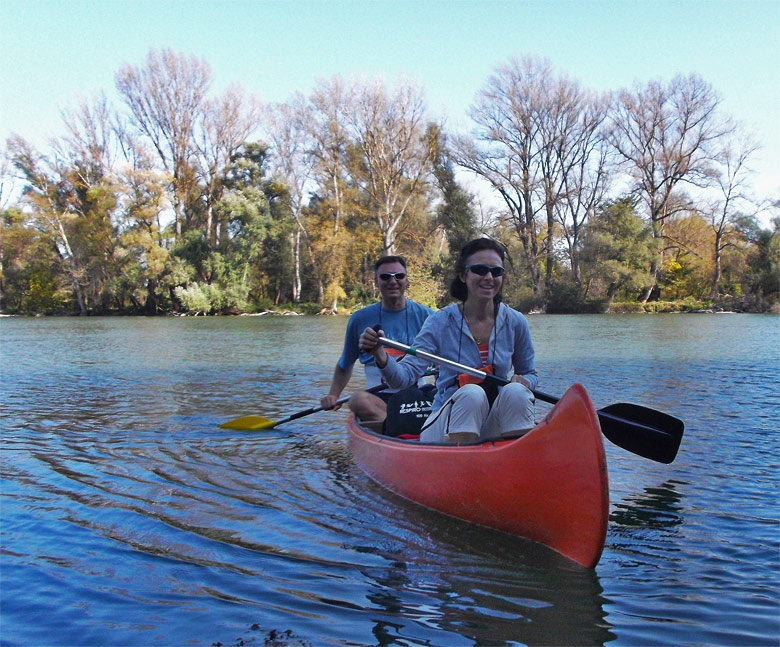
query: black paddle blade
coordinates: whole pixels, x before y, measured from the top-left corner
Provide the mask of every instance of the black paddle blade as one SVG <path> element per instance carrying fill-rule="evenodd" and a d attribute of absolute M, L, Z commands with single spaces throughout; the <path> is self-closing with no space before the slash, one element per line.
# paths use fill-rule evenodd
<path fill-rule="evenodd" d="M 669 464 L 674 460 L 678 452 L 684 431 L 684 424 L 682 420 L 656 410 L 630 403 L 616 403 L 598 410 L 599 420 L 603 434 L 613 443 L 640 456 L 659 462 Z"/>

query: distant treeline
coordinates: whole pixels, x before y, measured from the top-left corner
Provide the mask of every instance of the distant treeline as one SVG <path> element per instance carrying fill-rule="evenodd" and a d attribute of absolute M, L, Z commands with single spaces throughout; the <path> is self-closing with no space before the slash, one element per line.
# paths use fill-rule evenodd
<path fill-rule="evenodd" d="M 63 113 L 63 133 L 43 152 L 15 134 L 3 150 L 0 261 L 0 310 L 5 313 L 183 313 L 226 314 L 285 308 L 308 312 L 335 311 L 374 300 L 373 262 L 380 254 L 399 253 L 408 257 L 413 298 L 434 306 L 445 302 L 453 255 L 466 240 L 486 234 L 506 244 L 513 262 L 505 283 L 505 300 L 523 311 L 572 312 L 653 309 L 659 302 L 765 311 L 777 307 L 780 287 L 780 200 L 750 193 L 750 162 L 759 144 L 722 114 L 717 92 L 696 74 L 599 95 L 537 58 L 511 59 L 487 80 L 470 111 L 470 133 L 452 133 L 430 116 L 421 87 L 402 82 L 391 88 L 376 80 L 322 80 L 309 95 L 296 94 L 283 104 L 263 106 L 237 86 L 214 95 L 208 62 L 166 50 L 151 50 L 142 65 L 122 67 L 115 76 L 119 106 L 98 95 Z M 762 211 L 772 228 L 760 227 Z"/>

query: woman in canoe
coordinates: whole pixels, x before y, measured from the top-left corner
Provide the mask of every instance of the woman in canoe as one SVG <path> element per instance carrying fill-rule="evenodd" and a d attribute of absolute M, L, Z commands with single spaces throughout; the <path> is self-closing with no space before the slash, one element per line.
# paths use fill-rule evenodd
<path fill-rule="evenodd" d="M 528 324 L 524 316 L 501 301 L 506 251 L 502 245 L 491 239 L 481 238 L 467 243 L 460 252 L 449 294 L 461 302 L 447 306 L 429 317 L 413 342 L 416 348 L 508 379 L 512 375 L 510 383 L 500 388 L 492 384 L 477 384 L 475 380 L 447 366 L 440 366 L 436 383 L 437 391 L 430 416 L 424 423 L 420 438 L 422 442 L 459 443 L 520 434 L 534 426 L 532 389 L 536 388 L 538 379 L 534 364 L 534 353 Z M 377 341 L 384 332 L 366 328 L 359 339 L 360 348 L 371 353 L 390 387 L 400 389 L 412 385 L 426 370 L 428 362 L 410 355 L 397 363 Z"/>

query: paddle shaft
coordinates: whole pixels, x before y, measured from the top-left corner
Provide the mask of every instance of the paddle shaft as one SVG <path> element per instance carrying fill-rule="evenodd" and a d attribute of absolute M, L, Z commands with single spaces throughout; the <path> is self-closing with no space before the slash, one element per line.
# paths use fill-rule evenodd
<path fill-rule="evenodd" d="M 437 356 L 418 349 L 384 337 L 379 337 L 379 342 L 383 345 L 400 351 L 406 354 L 416 356 L 435 364 L 449 366 L 471 376 L 484 380 L 490 380 L 496 382 L 501 385 L 505 385 L 510 382 L 505 379 L 448 359 Z M 545 394 L 540 394 L 539 398 L 543 400 L 555 403 L 559 399 Z M 550 401 L 541 396 L 545 396 L 552 399 Z"/>
<path fill-rule="evenodd" d="M 471 376 L 484 380 L 493 381 L 501 385 L 506 385 L 510 381 L 503 378 L 457 362 L 431 354 L 384 337 L 380 337 L 379 341 L 382 345 L 390 347 L 403 352 L 407 354 L 416 356 L 436 364 L 441 364 L 449 366 Z M 531 390 L 538 399 L 552 404 L 556 404 L 560 398 L 540 391 Z"/>
<path fill-rule="evenodd" d="M 317 412 L 325 410 L 325 407 L 321 406 L 317 406 L 294 413 L 287 417 L 275 422 L 275 426 L 310 415 Z M 389 388 L 386 384 L 380 384 L 364 390 L 369 393 L 375 393 Z M 346 403 L 351 397 L 351 395 L 340 397 L 336 402 L 336 406 Z"/>
<path fill-rule="evenodd" d="M 684 425 L 681 421 L 666 414 L 635 405 L 611 405 L 609 408 L 628 413 L 628 417 L 618 416 L 604 410 L 597 411 L 604 435 L 612 442 L 621 447 L 646 458 L 669 464 L 676 455 L 681 439 Z M 510 383 L 506 379 L 445 358 L 440 357 L 384 337 L 379 337 L 379 342 L 383 345 L 420 358 L 437 365 L 446 365 L 470 376 L 504 385 Z M 636 419 L 635 415 L 649 415 L 659 418 L 664 428 L 654 427 Z M 555 405 L 561 399 L 552 395 L 532 389 L 534 396 L 541 400 Z"/>

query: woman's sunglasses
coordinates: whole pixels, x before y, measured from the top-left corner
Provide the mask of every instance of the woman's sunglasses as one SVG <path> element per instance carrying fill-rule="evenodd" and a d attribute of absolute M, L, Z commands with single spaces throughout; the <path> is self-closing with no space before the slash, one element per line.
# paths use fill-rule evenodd
<path fill-rule="evenodd" d="M 469 270 L 480 276 L 485 276 L 489 272 L 494 277 L 502 277 L 506 272 L 505 268 L 500 266 L 490 266 L 482 264 L 475 264 L 473 265 L 469 265 L 464 268 L 468 271 Z"/>
<path fill-rule="evenodd" d="M 389 281 L 394 277 L 397 281 L 401 281 L 406 278 L 406 273 L 402 272 L 398 272 L 394 273 L 383 273 L 379 274 L 379 278 L 384 281 Z"/>

